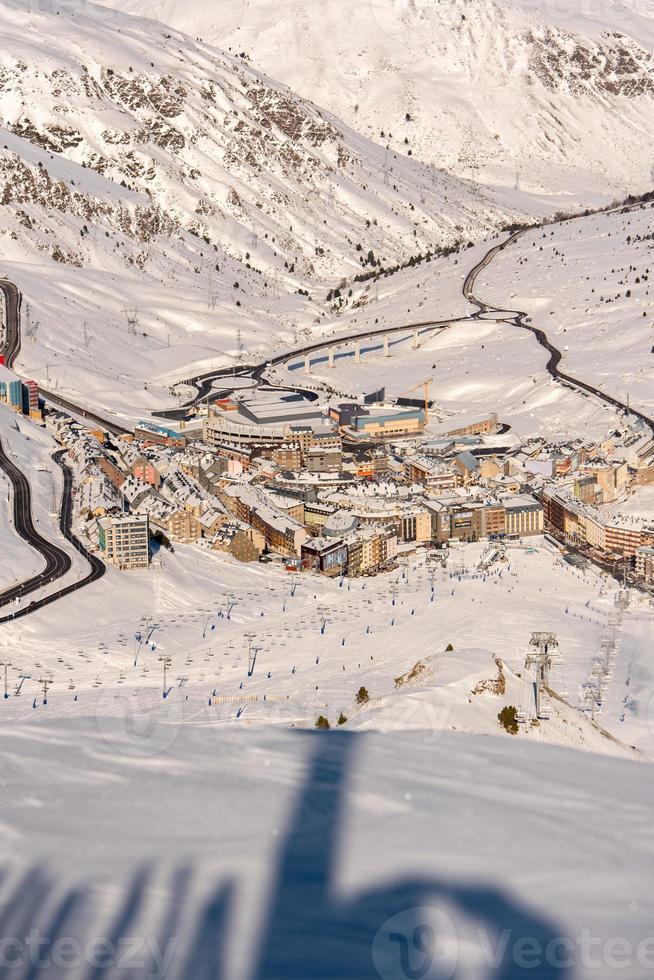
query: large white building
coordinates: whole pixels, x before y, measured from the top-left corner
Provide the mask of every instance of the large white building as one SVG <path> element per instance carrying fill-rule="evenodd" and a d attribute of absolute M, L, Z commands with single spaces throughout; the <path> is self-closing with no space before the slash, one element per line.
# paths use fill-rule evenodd
<path fill-rule="evenodd" d="M 217 406 L 212 407 L 203 427 L 203 439 L 210 446 L 226 441 L 230 443 L 279 446 L 299 432 L 306 431 L 322 436 L 337 431 L 334 422 L 328 418 L 323 407 L 317 403 L 301 399 L 261 398 L 240 401 L 230 410 L 224 410 Z"/>

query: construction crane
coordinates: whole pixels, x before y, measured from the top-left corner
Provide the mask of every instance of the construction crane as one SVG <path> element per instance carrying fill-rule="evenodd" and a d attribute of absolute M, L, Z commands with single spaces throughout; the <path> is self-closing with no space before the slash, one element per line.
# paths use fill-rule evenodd
<path fill-rule="evenodd" d="M 417 384 L 412 388 L 398 396 L 398 400 L 401 398 L 406 397 L 421 388 L 424 390 L 424 402 L 425 424 L 429 425 L 429 389 L 430 385 L 433 381 L 433 377 L 425 379 Z"/>

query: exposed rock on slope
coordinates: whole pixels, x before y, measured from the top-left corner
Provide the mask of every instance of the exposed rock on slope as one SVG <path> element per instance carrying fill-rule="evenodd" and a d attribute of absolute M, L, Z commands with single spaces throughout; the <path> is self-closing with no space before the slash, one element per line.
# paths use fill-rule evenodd
<path fill-rule="evenodd" d="M 585 4 L 568 0 L 424 0 L 369 0 L 353 5 L 346 0 L 325 0 L 307 13 L 305 0 L 287 0 L 281 13 L 276 0 L 244 4 L 239 0 L 224 0 L 219 6 L 171 0 L 159 15 L 177 27 L 249 55 L 301 93 L 333 111 L 357 129 L 396 148 L 410 148 L 414 156 L 447 169 L 457 176 L 475 176 L 490 184 L 583 197 L 600 193 L 611 197 L 648 189 L 652 164 L 646 134 L 654 127 L 654 24 L 647 4 L 636 0 L 614 0 Z M 157 17 L 152 0 L 107 0 L 110 6 Z"/>

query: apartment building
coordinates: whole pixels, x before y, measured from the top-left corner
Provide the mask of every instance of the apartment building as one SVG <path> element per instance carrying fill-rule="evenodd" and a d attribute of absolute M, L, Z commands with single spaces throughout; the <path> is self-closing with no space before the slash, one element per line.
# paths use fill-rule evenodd
<path fill-rule="evenodd" d="M 255 529 L 237 521 L 227 519 L 217 530 L 211 542 L 212 549 L 225 553 L 229 553 L 238 560 L 242 562 L 248 562 L 257 561 L 265 549 L 265 540 L 263 535 Z"/>
<path fill-rule="evenodd" d="M 161 524 L 162 529 L 166 531 L 169 537 L 174 540 L 183 543 L 193 543 L 198 541 L 202 536 L 202 526 L 199 519 L 191 513 L 182 509 L 173 508 L 171 512 Z"/>
<path fill-rule="evenodd" d="M 149 521 L 147 516 L 127 515 L 121 515 L 113 517 L 103 517 L 98 520 L 99 542 L 104 558 L 109 562 L 122 570 L 147 568 L 149 564 Z"/>
<path fill-rule="evenodd" d="M 302 453 L 299 443 L 283 445 L 273 451 L 272 457 L 273 462 L 283 470 L 298 472 L 302 466 Z"/>
<path fill-rule="evenodd" d="M 593 478 L 601 495 L 601 502 L 608 503 L 615 501 L 627 486 L 629 479 L 629 471 L 626 461 L 613 462 L 587 463 L 579 467 L 581 472 Z"/>
<path fill-rule="evenodd" d="M 36 420 L 42 420 L 40 406 L 38 382 L 31 380 L 23 381 L 9 369 L 0 363 L 0 402 L 7 403 L 16 413 L 28 415 Z"/>
<path fill-rule="evenodd" d="M 446 435 L 453 436 L 461 435 L 490 434 L 498 430 L 498 415 L 494 413 L 486 418 L 472 422 L 463 426 L 449 431 Z"/>
<path fill-rule="evenodd" d="M 641 547 L 647 547 L 654 544 L 654 527 L 647 528 L 637 523 L 631 524 L 624 520 L 615 519 L 606 524 L 606 550 L 610 553 L 630 557 L 634 556 Z"/>
<path fill-rule="evenodd" d="M 502 498 L 498 501 L 488 502 L 475 499 L 459 500 L 453 499 L 431 500 L 426 503 L 431 516 L 433 540 L 441 544 L 451 539 L 466 541 L 473 541 L 483 537 L 522 537 L 542 534 L 544 523 L 543 505 L 533 497 L 526 495 Z"/>
<path fill-rule="evenodd" d="M 501 501 L 505 512 L 506 532 L 507 536 L 517 536 L 522 537 L 542 534 L 544 525 L 543 508 L 540 502 L 529 496 L 518 496 Z"/>
<path fill-rule="evenodd" d="M 648 584 L 654 584 L 654 547 L 646 546 L 637 549 L 635 555 L 635 573 Z"/>
<path fill-rule="evenodd" d="M 340 447 L 333 447 L 313 446 L 306 451 L 305 456 L 305 462 L 308 472 L 313 473 L 339 473 L 342 467 L 342 452 Z"/>
<path fill-rule="evenodd" d="M 328 520 L 334 513 L 334 507 L 317 502 L 312 502 L 306 501 L 304 508 L 304 521 L 307 525 L 311 525 L 315 527 L 323 527 Z"/>
<path fill-rule="evenodd" d="M 390 562 L 397 554 L 397 536 L 394 530 L 390 528 L 368 526 L 360 528 L 346 539 L 347 549 L 347 570 L 349 576 L 354 576 L 374 573 Z"/>
<path fill-rule="evenodd" d="M 236 484 L 227 488 L 221 493 L 220 498 L 229 511 L 242 521 L 260 531 L 263 535 L 267 546 L 272 550 L 286 556 L 299 556 L 302 544 L 308 539 L 308 533 L 300 522 L 275 505 L 274 500 L 270 495 L 247 484 Z"/>
<path fill-rule="evenodd" d="M 562 532 L 571 540 L 585 543 L 594 548 L 608 553 L 633 557 L 639 548 L 654 545 L 654 523 L 648 524 L 637 519 L 605 517 L 601 512 L 553 488 L 546 487 L 543 492 L 544 515 L 546 524 Z"/>
<path fill-rule="evenodd" d="M 457 476 L 449 465 L 425 456 L 415 455 L 404 461 L 404 471 L 408 480 L 417 483 L 423 483 L 438 492 L 445 492 L 455 489 L 458 484 Z"/>
<path fill-rule="evenodd" d="M 415 507 L 402 514 L 400 522 L 400 535 L 402 540 L 406 542 L 412 542 L 423 543 L 431 540 L 432 535 L 431 518 L 430 514 L 426 509 Z"/>
<path fill-rule="evenodd" d="M 171 448 L 184 448 L 186 444 L 186 437 L 182 433 L 163 426 L 160 426 L 148 421 L 140 421 L 136 426 L 134 430 L 134 438 L 152 445 L 165 446 Z"/>
<path fill-rule="evenodd" d="M 338 576 L 346 570 L 348 562 L 348 548 L 343 539 L 325 538 L 319 537 L 306 541 L 301 547 L 301 554 L 303 567 L 316 571 L 331 577 Z"/>
<path fill-rule="evenodd" d="M 132 463 L 131 470 L 132 476 L 143 483 L 147 483 L 157 489 L 161 484 L 161 475 L 153 462 L 141 456 L 140 456 Z"/>
<path fill-rule="evenodd" d="M 424 411 L 420 409 L 411 409 L 409 410 L 392 410 L 372 411 L 356 415 L 346 430 L 346 434 L 351 438 L 393 438 L 419 434 L 424 430 L 425 420 Z"/>

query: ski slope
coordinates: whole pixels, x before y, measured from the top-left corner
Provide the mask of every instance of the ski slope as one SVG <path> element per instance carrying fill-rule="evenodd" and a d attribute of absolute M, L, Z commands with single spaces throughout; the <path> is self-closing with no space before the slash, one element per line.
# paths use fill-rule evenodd
<path fill-rule="evenodd" d="M 109 567 L 103 580 L 3 629 L 4 642 L 14 651 L 9 677 L 10 698 L 2 704 L 2 716 L 17 723 L 39 716 L 164 719 L 170 715 L 176 726 L 206 724 L 228 729 L 263 725 L 311 728 L 321 713 L 335 726 L 342 713 L 349 729 L 463 731 L 504 735 L 496 716 L 507 703 L 531 711 L 533 698 L 523 667 L 532 629 L 547 629 L 558 634 L 564 664 L 556 670 L 551 686 L 569 704 L 554 702 L 551 721 L 522 728 L 518 739 L 544 741 L 631 758 L 633 744 L 646 758 L 654 754 L 654 742 L 648 709 L 639 694 L 624 711 L 625 679 L 639 675 L 643 685 L 650 684 L 647 636 L 654 623 L 652 609 L 635 595 L 622 620 L 620 654 L 611 706 L 596 714 L 596 723 L 625 745 L 614 742 L 578 710 L 616 600 L 616 583 L 591 571 L 581 572 L 564 563 L 553 550 L 534 541 L 534 546 L 510 549 L 508 561 L 481 572 L 484 544 L 462 546 L 454 551 L 446 568 L 430 573 L 423 556 L 409 559 L 402 571 L 349 582 L 304 575 L 295 580 L 278 565 L 241 565 L 230 557 L 193 546 L 176 545 L 174 554 L 164 553 L 147 572 L 126 575 Z M 362 685 L 369 693 L 369 703 L 357 706 L 356 695 Z M 505 682 L 495 690 L 498 657 L 502 662 Z M 254 666 L 248 660 L 248 634 L 253 634 Z M 397 682 L 419 662 L 418 677 Z M 42 678 L 52 679 L 44 705 Z M 162 656 L 170 658 L 164 685 Z M 29 675 L 16 697 L 20 676 Z"/>
<path fill-rule="evenodd" d="M 620 974 L 641 980 L 651 975 L 652 849 L 648 830 L 654 798 L 648 765 L 540 745 L 449 733 L 434 743 L 419 733 L 374 734 L 263 732 L 226 732 L 209 727 L 180 729 L 163 754 L 134 758 L 131 730 L 118 723 L 99 730 L 92 720 L 34 719 L 18 724 L 0 723 L 4 752 L 0 858 L 6 872 L 0 892 L 4 936 L 13 939 L 14 975 L 29 976 L 28 926 L 51 978 L 147 976 L 175 980 L 203 977 L 257 980 L 400 979 L 410 967 L 429 978 L 610 980 Z M 68 948 L 54 945 L 68 936 Z"/>

